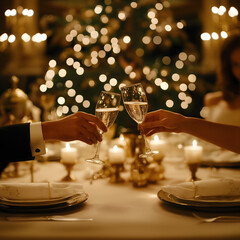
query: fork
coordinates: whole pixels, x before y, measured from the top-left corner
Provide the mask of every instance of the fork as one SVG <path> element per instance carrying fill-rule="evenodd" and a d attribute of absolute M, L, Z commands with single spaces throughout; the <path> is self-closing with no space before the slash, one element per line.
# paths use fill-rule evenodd
<path fill-rule="evenodd" d="M 223 216 L 219 216 L 207 218 L 208 217 L 202 217 L 193 212 L 192 211 L 192 215 L 196 218 L 200 220 L 202 222 L 206 223 L 210 223 L 218 221 L 240 221 L 240 216 L 227 216 L 229 215 Z"/>

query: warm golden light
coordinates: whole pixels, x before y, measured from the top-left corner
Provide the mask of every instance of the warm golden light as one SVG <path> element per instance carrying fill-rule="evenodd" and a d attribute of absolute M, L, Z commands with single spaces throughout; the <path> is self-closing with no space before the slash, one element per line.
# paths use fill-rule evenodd
<path fill-rule="evenodd" d="M 53 59 L 49 61 L 49 67 L 53 68 L 56 67 L 57 62 Z"/>
<path fill-rule="evenodd" d="M 215 32 L 212 32 L 211 37 L 212 35 L 212 39 L 216 40 L 219 39 L 219 35 Z"/>
<path fill-rule="evenodd" d="M 184 92 L 185 91 L 187 91 L 187 85 L 185 83 L 181 83 L 183 84 L 180 84 L 179 89 Z"/>
<path fill-rule="evenodd" d="M 149 36 L 145 36 L 142 38 L 142 42 L 145 44 L 149 44 L 151 42 L 151 38 Z"/>
<path fill-rule="evenodd" d="M 124 36 L 123 41 L 123 42 L 127 44 L 130 43 L 131 39 L 130 36 Z"/>
<path fill-rule="evenodd" d="M 130 5 L 132 8 L 137 8 L 137 3 L 135 2 L 131 2 Z"/>
<path fill-rule="evenodd" d="M 78 103 L 84 102 L 83 101 L 84 99 L 82 95 L 78 95 L 75 97 L 75 101 Z"/>
<path fill-rule="evenodd" d="M 175 72 L 172 76 L 172 80 L 175 81 L 179 81 L 180 79 L 180 75 L 176 73 Z"/>
<path fill-rule="evenodd" d="M 162 82 L 162 79 L 160 78 L 156 78 L 154 82 L 156 86 L 160 86 Z"/>
<path fill-rule="evenodd" d="M 123 21 L 126 20 L 126 16 L 125 12 L 121 11 L 118 13 L 118 18 Z"/>
<path fill-rule="evenodd" d="M 57 102 L 61 105 L 63 105 L 65 102 L 65 98 L 61 96 L 62 97 L 58 97 Z"/>
<path fill-rule="evenodd" d="M 104 90 L 106 91 L 110 91 L 112 87 L 111 86 L 109 83 L 105 83 L 107 84 L 104 84 Z"/>
<path fill-rule="evenodd" d="M 15 35 L 11 34 L 8 38 L 8 42 L 11 43 L 15 42 L 16 38 Z"/>
<path fill-rule="evenodd" d="M 184 25 L 182 22 L 177 22 L 177 28 L 179 29 L 183 29 Z"/>
<path fill-rule="evenodd" d="M 85 70 L 81 67 L 77 68 L 76 71 L 77 75 L 83 75 L 84 71 Z"/>
<path fill-rule="evenodd" d="M 76 90 L 74 89 L 69 89 L 67 93 L 69 97 L 74 97 L 76 94 Z"/>
<path fill-rule="evenodd" d="M 104 74 L 101 74 L 99 77 L 99 81 L 102 82 L 106 82 L 107 78 L 108 77 Z"/>
<path fill-rule="evenodd" d="M 177 61 L 176 61 L 175 65 L 178 69 L 182 69 L 184 66 L 184 65 L 183 61 L 179 60 Z"/>
<path fill-rule="evenodd" d="M 101 5 L 97 5 L 94 10 L 94 11 L 96 14 L 100 14 L 102 12 L 103 8 Z"/>
<path fill-rule="evenodd" d="M 61 77 L 65 77 L 67 73 L 68 72 L 64 69 L 60 69 L 58 73 L 59 76 Z"/>
<path fill-rule="evenodd" d="M 178 95 L 178 98 L 181 100 L 185 100 L 186 96 L 186 93 L 182 92 L 181 91 Z"/>
<path fill-rule="evenodd" d="M 71 111 L 74 113 L 78 112 L 79 109 L 77 105 L 73 105 L 71 108 Z"/>
<path fill-rule="evenodd" d="M 196 82 L 196 78 L 197 79 L 195 74 L 190 74 L 188 77 L 189 82 L 193 82 L 192 83 Z"/>
<path fill-rule="evenodd" d="M 203 41 L 207 41 L 211 39 L 211 35 L 208 33 L 206 32 L 201 34 L 201 38 Z"/>
<path fill-rule="evenodd" d="M 238 16 L 238 11 L 235 7 L 231 7 L 228 12 L 228 14 L 231 18 L 232 17 Z"/>
<path fill-rule="evenodd" d="M 117 79 L 113 78 L 111 78 L 109 82 L 111 86 L 116 86 L 118 82 L 117 83 Z"/>
<path fill-rule="evenodd" d="M 173 30 L 172 29 L 171 25 L 166 25 L 165 28 L 165 30 L 169 32 L 169 31 Z"/>
<path fill-rule="evenodd" d="M 0 37 L 0 41 L 3 42 L 7 40 L 8 38 L 8 37 L 7 33 L 3 33 Z"/>
<path fill-rule="evenodd" d="M 153 43 L 157 45 L 161 44 L 162 40 L 163 39 L 159 36 L 155 36 L 153 39 Z"/>
<path fill-rule="evenodd" d="M 187 109 L 188 108 L 188 104 L 186 102 L 182 102 L 181 105 L 182 109 Z"/>
<path fill-rule="evenodd" d="M 66 64 L 69 66 L 73 65 L 74 63 L 74 59 L 70 57 L 71 58 L 67 58 L 66 60 Z"/>
<path fill-rule="evenodd" d="M 23 33 L 25 34 L 22 34 L 21 39 L 25 42 L 29 42 L 31 39 L 30 35 L 26 34 L 28 33 Z"/>
<path fill-rule="evenodd" d="M 68 88 L 70 88 L 74 85 L 73 84 L 72 80 L 68 80 L 65 82 L 65 86 Z"/>
<path fill-rule="evenodd" d="M 156 9 L 159 10 L 159 11 L 163 9 L 163 5 L 160 3 L 156 3 L 155 6 Z"/>
<path fill-rule="evenodd" d="M 223 31 L 221 31 L 221 37 L 224 39 L 228 37 L 228 36 L 227 32 Z"/>
<path fill-rule="evenodd" d="M 168 108 L 172 108 L 174 106 L 174 102 L 173 101 L 169 99 L 169 100 L 166 101 L 166 105 Z"/>
<path fill-rule="evenodd" d="M 162 90 L 167 90 L 169 86 L 167 82 L 162 82 L 160 86 Z"/>

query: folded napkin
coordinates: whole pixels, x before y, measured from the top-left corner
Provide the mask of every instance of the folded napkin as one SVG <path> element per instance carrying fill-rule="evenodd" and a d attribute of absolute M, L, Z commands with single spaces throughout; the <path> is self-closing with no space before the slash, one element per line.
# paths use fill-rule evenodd
<path fill-rule="evenodd" d="M 239 196 L 240 198 L 240 179 L 213 179 L 209 180 L 203 180 L 192 182 L 185 182 L 180 184 L 172 185 L 168 185 L 161 187 L 161 190 L 174 195 L 180 198 L 184 199 L 205 198 L 218 197 L 216 198 L 227 197 L 234 197 Z"/>
<path fill-rule="evenodd" d="M 1 183 L 0 186 L 0 198 L 2 197 L 13 200 L 45 200 L 64 197 L 72 196 L 72 195 L 82 191 L 82 185 L 75 183 L 49 183 L 45 182 L 47 183 Z"/>
<path fill-rule="evenodd" d="M 203 160 L 212 160 L 216 162 L 240 162 L 240 154 L 235 153 L 227 150 L 216 150 L 218 151 L 213 151 L 210 153 L 209 153 L 203 157 Z"/>

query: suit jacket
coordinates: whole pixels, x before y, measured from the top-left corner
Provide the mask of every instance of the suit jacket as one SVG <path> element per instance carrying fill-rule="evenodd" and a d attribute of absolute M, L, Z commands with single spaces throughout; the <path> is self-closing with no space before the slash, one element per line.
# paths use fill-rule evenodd
<path fill-rule="evenodd" d="M 34 158 L 32 156 L 30 142 L 30 123 L 25 123 L 23 124 L 10 125 L 8 126 L 0 127 L 0 151 L 1 155 L 0 159 L 0 163 L 3 162 L 7 163 L 12 162 L 29 160 L 33 160 Z"/>

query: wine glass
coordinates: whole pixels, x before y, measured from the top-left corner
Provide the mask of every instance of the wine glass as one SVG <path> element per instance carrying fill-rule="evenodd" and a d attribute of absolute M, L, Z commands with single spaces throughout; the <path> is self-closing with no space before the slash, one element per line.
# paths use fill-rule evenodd
<path fill-rule="evenodd" d="M 101 91 L 100 95 L 99 95 L 95 110 L 95 115 L 105 124 L 107 128 L 111 127 L 115 121 L 119 111 L 119 107 L 121 98 L 121 94 L 115 93 L 113 92 Z M 87 163 L 88 162 L 99 164 L 103 164 L 105 162 L 101 160 L 100 160 L 99 156 L 100 146 L 100 142 L 98 142 L 96 148 L 96 152 L 94 157 L 90 159 L 86 159 Z M 100 129 L 100 134 L 102 134 L 102 132 Z"/>
<path fill-rule="evenodd" d="M 137 83 L 129 86 L 122 87 L 121 90 L 123 102 L 126 109 L 130 117 L 139 124 L 143 122 L 148 110 L 148 103 L 145 91 L 141 83 Z M 149 144 L 145 135 L 143 133 L 143 137 L 145 142 L 145 153 L 139 155 L 140 158 L 144 158 L 152 156 L 158 152 L 156 151 L 151 151 Z"/>

